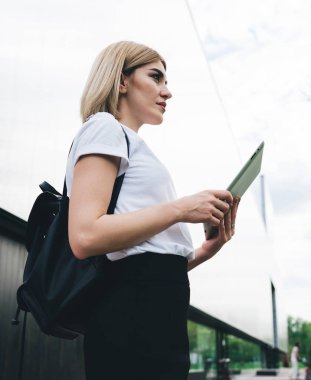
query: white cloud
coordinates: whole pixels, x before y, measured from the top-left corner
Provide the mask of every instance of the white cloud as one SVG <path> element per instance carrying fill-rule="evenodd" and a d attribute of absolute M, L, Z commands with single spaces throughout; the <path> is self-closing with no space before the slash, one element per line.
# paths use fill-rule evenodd
<path fill-rule="evenodd" d="M 275 211 L 278 214 L 292 213 L 297 218 L 301 213 L 305 214 L 306 209 L 310 209 L 311 203 L 311 164 L 304 161 L 296 160 L 288 160 L 285 156 L 284 161 L 280 160 L 275 170 L 274 175 L 270 175 L 269 179 L 269 183 Z"/>

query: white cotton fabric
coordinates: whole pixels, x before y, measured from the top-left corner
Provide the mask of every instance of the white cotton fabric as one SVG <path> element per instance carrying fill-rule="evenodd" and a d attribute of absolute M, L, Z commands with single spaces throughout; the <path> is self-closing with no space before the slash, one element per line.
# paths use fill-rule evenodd
<path fill-rule="evenodd" d="M 99 112 L 85 122 L 75 138 L 68 160 L 66 174 L 67 193 L 70 197 L 74 167 L 80 157 L 87 154 L 106 154 L 120 157 L 121 161 L 118 176 L 126 172 L 115 210 L 115 214 L 121 214 L 139 210 L 163 202 L 168 202 L 176 199 L 176 192 L 170 175 L 168 171 L 138 134 L 126 126 L 122 126 L 111 114 L 104 112 Z M 191 237 L 187 225 L 183 223 L 177 223 L 142 243 L 133 247 L 107 254 L 108 258 L 113 261 L 121 259 L 130 255 L 141 254 L 148 251 L 163 254 L 174 254 L 184 256 L 189 260 L 194 257 Z M 122 128 L 123 127 L 130 141 L 130 154 L 128 160 L 126 140 Z"/>

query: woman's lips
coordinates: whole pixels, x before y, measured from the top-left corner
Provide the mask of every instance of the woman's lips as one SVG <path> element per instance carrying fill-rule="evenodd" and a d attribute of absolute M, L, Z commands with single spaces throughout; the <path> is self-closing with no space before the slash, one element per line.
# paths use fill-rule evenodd
<path fill-rule="evenodd" d="M 165 111 L 166 103 L 167 102 L 160 102 L 156 104 L 160 105 L 163 110 L 164 111 Z"/>

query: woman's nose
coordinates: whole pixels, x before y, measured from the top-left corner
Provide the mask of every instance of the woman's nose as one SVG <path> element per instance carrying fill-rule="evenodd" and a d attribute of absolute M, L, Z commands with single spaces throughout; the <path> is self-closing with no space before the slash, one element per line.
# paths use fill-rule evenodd
<path fill-rule="evenodd" d="M 161 96 L 167 100 L 168 99 L 172 97 L 172 94 L 166 86 L 165 87 L 161 92 Z"/>

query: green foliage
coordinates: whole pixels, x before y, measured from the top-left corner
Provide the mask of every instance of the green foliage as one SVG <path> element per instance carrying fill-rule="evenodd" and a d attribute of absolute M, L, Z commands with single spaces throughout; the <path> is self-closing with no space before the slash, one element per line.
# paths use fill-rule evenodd
<path fill-rule="evenodd" d="M 210 361 L 209 370 L 215 370 L 216 345 L 216 341 L 215 330 L 188 320 L 188 332 L 189 342 L 191 357 L 197 360 L 193 361 L 191 359 L 191 370 L 202 370 L 206 369 L 207 362 Z"/>
<path fill-rule="evenodd" d="M 294 345 L 296 341 L 300 342 L 300 347 L 299 352 L 300 360 L 305 359 L 305 365 L 311 367 L 311 323 L 303 320 L 299 318 L 288 317 L 288 321 L 287 325 L 288 327 L 288 331 L 289 349 L 291 350 Z"/>
<path fill-rule="evenodd" d="M 189 320 L 188 323 L 188 334 L 189 338 L 190 352 L 192 355 L 191 370 L 203 370 L 204 368 L 211 373 L 216 371 L 216 331 L 212 329 Z M 255 344 L 228 334 L 226 340 L 227 350 L 227 354 L 230 359 L 230 369 L 252 369 L 261 367 L 261 354 L 260 347 Z"/>
<path fill-rule="evenodd" d="M 230 368 L 233 369 L 244 369 L 259 368 L 261 365 L 261 355 L 259 346 L 251 342 L 246 341 L 231 335 L 228 335 L 228 346 L 229 356 L 231 361 Z"/>

